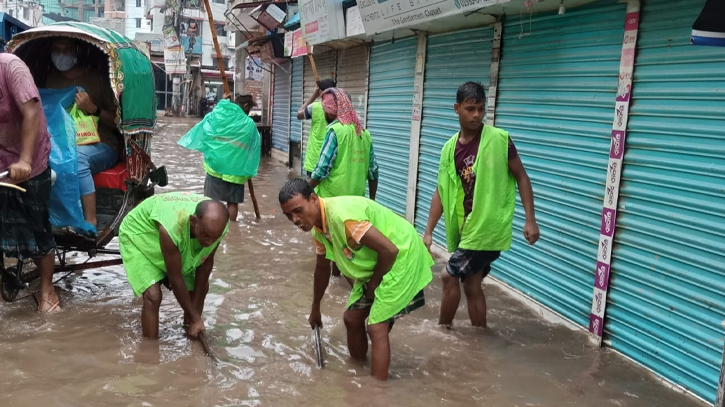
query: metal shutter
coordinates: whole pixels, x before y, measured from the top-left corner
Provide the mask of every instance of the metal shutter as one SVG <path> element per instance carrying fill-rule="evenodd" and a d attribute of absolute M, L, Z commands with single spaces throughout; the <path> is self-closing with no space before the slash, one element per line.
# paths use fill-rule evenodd
<path fill-rule="evenodd" d="M 293 66 L 289 63 L 285 63 L 281 68 L 276 66 L 274 70 L 274 94 L 272 120 L 272 146 L 277 149 L 282 151 L 287 152 L 289 148 L 290 118 L 290 90 L 291 80 L 290 71 Z"/>
<path fill-rule="evenodd" d="M 692 25 L 705 2 L 701 0 L 645 1 L 641 12 L 637 55 L 618 210 L 611 276 L 605 320 L 605 341 L 622 353 L 712 403 L 716 396 L 724 339 L 722 322 L 725 318 L 725 177 L 725 48 L 690 45 Z"/>
<path fill-rule="evenodd" d="M 591 304 L 594 265 L 596 261 L 614 108 L 617 90 L 626 5 L 607 1 L 567 10 L 565 16 L 548 13 L 533 17 L 531 34 L 521 37 L 521 25 L 518 18 L 509 19 L 504 27 L 495 126 L 509 131 L 530 177 L 534 192 L 537 219 L 541 232 L 541 239 L 534 247 L 527 244 L 521 234 L 525 218 L 518 196 L 513 228 L 514 242 L 510 250 L 494 263 L 492 275 L 581 326 L 588 326 Z"/>
<path fill-rule="evenodd" d="M 379 181 L 376 201 L 389 208 L 400 215 L 405 217 L 406 207 L 406 195 L 408 180 L 409 152 L 411 121 L 414 87 L 414 77 L 417 48 L 417 38 L 413 37 L 386 43 L 373 45 L 370 58 L 370 65 L 367 120 L 367 128 L 371 134 L 375 153 L 379 166 Z"/>

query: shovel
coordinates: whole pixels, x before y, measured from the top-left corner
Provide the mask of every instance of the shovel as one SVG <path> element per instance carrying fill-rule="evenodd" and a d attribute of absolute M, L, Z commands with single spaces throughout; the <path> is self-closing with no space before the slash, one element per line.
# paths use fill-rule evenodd
<path fill-rule="evenodd" d="M 324 362 L 322 344 L 320 334 L 320 327 L 321 326 L 317 325 L 313 328 L 314 334 L 315 345 L 317 360 L 317 368 L 324 368 Z"/>

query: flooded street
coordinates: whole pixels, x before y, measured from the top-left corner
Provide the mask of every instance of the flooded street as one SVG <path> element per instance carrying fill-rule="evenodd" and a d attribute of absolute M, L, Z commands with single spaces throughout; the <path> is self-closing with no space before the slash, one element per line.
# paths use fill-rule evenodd
<path fill-rule="evenodd" d="M 608 349 L 598 350 L 588 346 L 586 334 L 543 322 L 536 314 L 494 286 L 487 285 L 490 333 L 470 328 L 464 307 L 458 311 L 455 330 L 446 331 L 436 327 L 442 289 L 437 278 L 426 290 L 426 306 L 397 321 L 391 335 L 391 381 L 381 384 L 369 378 L 369 366 L 359 366 L 348 360 L 342 315 L 348 292 L 346 281 L 334 278 L 323 301 L 325 369 L 317 369 L 312 337 L 307 318 L 311 302 L 314 253 L 311 237 L 292 225 L 280 211 L 276 193 L 291 174 L 284 165 L 263 157 L 259 175 L 253 181 L 263 219 L 256 221 L 249 196 L 240 209 L 240 223 L 232 225 L 218 252 L 204 314 L 210 345 L 222 362 L 215 366 L 199 345 L 183 336 L 182 313 L 171 292 L 163 288 L 160 341 L 142 340 L 140 323 L 141 299 L 134 299 L 121 266 L 85 271 L 57 284 L 65 311 L 49 316 L 37 315 L 32 299 L 0 304 L 0 406 L 171 406 L 175 407 L 218 406 L 488 406 L 492 407 L 535 406 L 703 406 L 700 402 L 668 388 L 651 375 Z M 168 166 L 169 186 L 156 192 L 179 190 L 202 192 L 204 176 L 200 154 L 177 147 L 176 140 L 194 123 L 190 120 L 162 118 L 152 147 L 155 164 Z M 440 260 L 433 271 L 437 274 L 443 266 Z"/>

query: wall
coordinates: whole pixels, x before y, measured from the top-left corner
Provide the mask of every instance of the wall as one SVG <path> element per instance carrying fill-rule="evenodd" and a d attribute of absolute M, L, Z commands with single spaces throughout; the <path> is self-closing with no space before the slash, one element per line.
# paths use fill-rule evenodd
<path fill-rule="evenodd" d="M 144 4 L 145 0 L 141 0 L 141 6 L 137 7 L 136 0 L 125 0 L 125 10 L 126 14 L 125 27 L 125 35 L 134 40 L 137 32 L 146 33 L 150 33 L 152 28 L 151 21 L 147 19 Z M 136 19 L 141 19 L 141 28 L 137 28 L 136 23 Z"/>

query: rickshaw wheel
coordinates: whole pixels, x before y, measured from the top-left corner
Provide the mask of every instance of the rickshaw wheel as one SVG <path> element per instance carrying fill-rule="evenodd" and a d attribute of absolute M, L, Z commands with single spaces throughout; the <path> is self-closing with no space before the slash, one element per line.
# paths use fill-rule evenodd
<path fill-rule="evenodd" d="M 0 279 L 0 294 L 3 300 L 7 302 L 13 302 L 17 297 L 21 288 L 23 288 L 23 284 L 15 277 L 14 268 L 8 268 L 2 275 Z"/>

